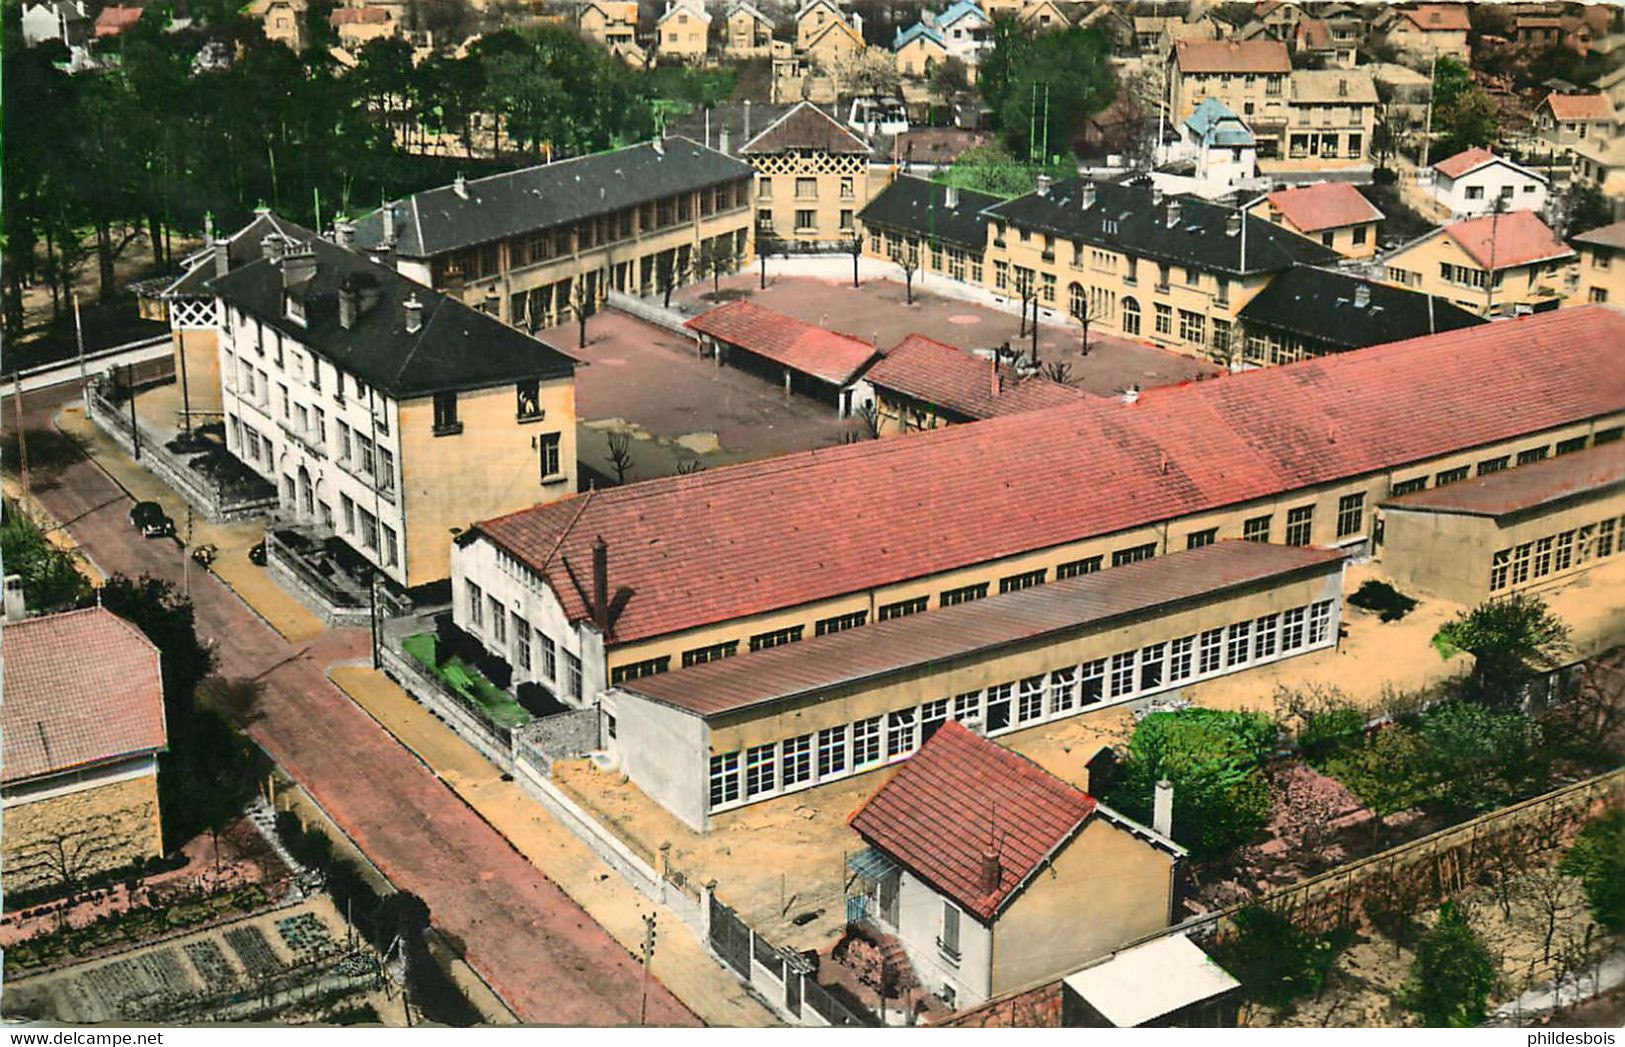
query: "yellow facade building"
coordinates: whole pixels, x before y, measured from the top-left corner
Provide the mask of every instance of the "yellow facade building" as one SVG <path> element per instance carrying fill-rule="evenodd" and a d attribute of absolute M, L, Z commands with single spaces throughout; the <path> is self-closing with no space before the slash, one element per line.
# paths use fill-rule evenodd
<path fill-rule="evenodd" d="M 732 268 L 748 266 L 754 250 L 751 236 L 753 168 L 690 139 L 673 136 L 638 145 L 427 190 L 380 208 L 340 232 L 363 251 L 391 261 L 400 273 L 521 328 L 535 330 L 596 309 L 610 290 L 645 295 L 705 278 L 698 263 L 711 256 L 732 259 Z"/>
<path fill-rule="evenodd" d="M 1454 221 L 1388 253 L 1383 260 L 1387 280 L 1392 284 L 1446 299 L 1460 307 L 1487 317 L 1508 316 L 1554 308 L 1572 295 L 1576 280 L 1575 251 L 1562 243 L 1538 217 L 1527 210 Z"/>
<path fill-rule="evenodd" d="M 773 39 L 773 21 L 751 4 L 740 1 L 730 5 L 726 14 L 726 32 L 724 52 L 728 57 L 740 59 L 770 56 Z"/>
<path fill-rule="evenodd" d="M 1625 221 L 1578 234 L 1570 239 L 1578 255 L 1576 265 L 1577 279 L 1574 292 L 1570 297 L 1568 305 L 1625 303 Z"/>
<path fill-rule="evenodd" d="M 582 35 L 608 48 L 634 46 L 638 20 L 638 4 L 633 0 L 595 0 L 582 8 L 579 16 L 578 27 Z"/>
<path fill-rule="evenodd" d="M 709 36 L 712 17 L 700 0 L 667 0 L 665 10 L 656 21 L 656 40 L 655 51 L 659 58 L 694 63 L 702 62 L 709 50 Z"/>
<path fill-rule="evenodd" d="M 1274 191 L 1255 206 L 1252 213 L 1300 235 L 1316 240 L 1346 257 L 1367 258 L 1375 254 L 1377 245 L 1377 225 L 1385 216 L 1351 184 L 1343 182 L 1323 182 Z"/>
<path fill-rule="evenodd" d="M 812 103 L 803 102 L 786 112 L 740 148 L 740 154 L 755 170 L 755 224 L 759 233 L 781 241 L 824 243 L 849 240 L 856 234 L 856 215 L 885 183 L 887 171 L 871 169 L 869 144 Z"/>

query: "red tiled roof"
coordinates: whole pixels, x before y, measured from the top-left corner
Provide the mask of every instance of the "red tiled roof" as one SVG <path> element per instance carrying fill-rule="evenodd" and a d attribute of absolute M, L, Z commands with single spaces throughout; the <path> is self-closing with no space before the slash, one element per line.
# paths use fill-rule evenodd
<path fill-rule="evenodd" d="M 741 155 L 759 155 L 806 149 L 839 154 L 869 155 L 870 146 L 811 102 L 802 102 L 765 128 L 740 149 Z"/>
<path fill-rule="evenodd" d="M 1453 179 L 1461 176 L 1485 164 L 1499 159 L 1492 153 L 1483 147 L 1471 147 L 1434 164 L 1435 170 Z"/>
<path fill-rule="evenodd" d="M 101 9 L 94 23 L 94 36 L 99 37 L 115 36 L 137 24 L 143 15 L 143 8 L 114 5 Z"/>
<path fill-rule="evenodd" d="M 0 630 L 0 656 L 3 660 L 3 701 L 0 705 L 0 729 L 3 733 L 0 779 L 9 783 L 161 749 L 167 744 L 158 650 L 135 626 L 104 609 L 92 608 L 5 623 Z"/>
<path fill-rule="evenodd" d="M 583 578 L 595 535 L 609 542 L 609 585 L 632 589 L 609 642 L 624 643 L 899 582 L 1368 473 L 1625 410 L 1625 369 L 1618 365 L 1625 315 L 1597 306 L 1573 308 L 1143 393 L 1135 405 L 1099 399 L 910 436 L 823 449 L 606 490 L 537 507 L 480 524 L 474 531 L 544 574 L 571 621 L 587 618 L 587 609 L 561 561 Z M 1517 410 L 1483 391 L 1485 374 L 1520 392 Z"/>
<path fill-rule="evenodd" d="M 1524 466 L 1421 491 L 1390 500 L 1385 505 L 1402 509 L 1497 517 L 1535 508 L 1584 493 L 1625 485 L 1625 442 L 1617 442 Z"/>
<path fill-rule="evenodd" d="M 1273 192 L 1266 199 L 1295 227 L 1304 232 L 1314 232 L 1380 220 L 1385 216 L 1352 185 L 1345 182 L 1326 182 Z"/>
<path fill-rule="evenodd" d="M 1499 215 L 1489 215 L 1458 221 L 1444 227 L 1443 231 L 1484 268 L 1503 269 L 1548 259 L 1570 256 L 1575 252 L 1557 238 L 1554 232 L 1531 211 L 1513 211 Z"/>
<path fill-rule="evenodd" d="M 1401 10 L 1401 14 L 1418 28 L 1424 31 L 1469 31 L 1471 27 L 1469 17 L 1465 8 L 1458 5 L 1422 4 L 1410 10 Z"/>
<path fill-rule="evenodd" d="M 1046 859 L 1071 837 L 1096 808 L 1096 800 L 1030 761 L 952 721 L 943 725 L 849 820 L 853 830 L 987 924 Z M 999 874 L 991 892 L 982 880 L 984 854 L 996 854 Z"/>
<path fill-rule="evenodd" d="M 1325 49 L 1331 46 L 1330 26 L 1323 20 L 1306 18 L 1299 22 L 1296 35 L 1300 46 L 1312 50 Z"/>
<path fill-rule="evenodd" d="M 375 7 L 345 7 L 335 10 L 330 17 L 330 24 L 334 26 L 349 24 L 382 24 L 391 21 L 390 11 Z"/>
<path fill-rule="evenodd" d="M 984 419 L 1073 402 L 1087 395 L 1078 390 L 1042 377 L 1019 378 L 1010 366 L 997 366 L 999 393 L 994 393 L 995 365 L 950 345 L 913 333 L 886 353 L 864 376 L 872 383 L 974 419 Z"/>
<path fill-rule="evenodd" d="M 1267 39 L 1258 39 L 1246 41 L 1181 39 L 1176 42 L 1176 60 L 1181 72 L 1188 73 L 1288 73 L 1291 69 L 1289 54 L 1285 42 Z"/>
<path fill-rule="evenodd" d="M 835 385 L 845 385 L 861 372 L 877 354 L 875 347 L 859 339 L 809 324 L 789 316 L 741 300 L 724 304 L 685 322 L 686 327 Z"/>
<path fill-rule="evenodd" d="M 1547 96 L 1544 103 L 1552 112 L 1555 119 L 1565 121 L 1611 120 L 1614 115 L 1613 105 L 1608 96 L 1602 93 L 1586 94 L 1564 94 L 1553 92 Z"/>

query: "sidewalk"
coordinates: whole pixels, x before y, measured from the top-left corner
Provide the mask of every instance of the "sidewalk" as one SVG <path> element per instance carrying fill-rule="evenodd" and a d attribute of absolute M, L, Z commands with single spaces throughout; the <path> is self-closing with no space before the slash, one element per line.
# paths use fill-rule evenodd
<path fill-rule="evenodd" d="M 382 674 L 363 666 L 336 666 L 328 672 L 334 683 L 421 760 L 465 802 L 630 952 L 637 952 L 643 929 L 641 917 L 654 904 L 616 874 L 573 834 L 548 815 L 539 804 L 432 715 Z M 662 911 L 652 974 L 708 1025 L 757 1028 L 780 1024 L 776 1017 L 752 997 L 705 949 L 676 915 Z"/>
<path fill-rule="evenodd" d="M 292 644 L 305 643 L 326 630 L 324 624 L 271 579 L 266 569 L 252 564 L 247 557 L 249 548 L 263 539 L 265 527 L 257 519 L 226 524 L 211 524 L 194 512 L 190 544 L 194 547 L 210 542 L 217 547 L 217 557 L 209 569 Z M 55 421 L 57 428 L 83 445 L 99 467 L 135 500 L 157 501 L 175 522 L 177 538 L 186 539 L 188 506 L 178 494 L 124 452 L 86 418 L 81 404 L 65 406 Z M 178 561 L 190 554 L 176 547 Z M 193 563 L 188 569 L 201 572 L 206 569 Z"/>

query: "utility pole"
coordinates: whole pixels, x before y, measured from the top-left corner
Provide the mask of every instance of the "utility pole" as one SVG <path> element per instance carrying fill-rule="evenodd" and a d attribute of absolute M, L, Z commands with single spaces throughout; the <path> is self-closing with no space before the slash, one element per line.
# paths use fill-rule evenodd
<path fill-rule="evenodd" d="M 646 1024 L 646 1018 L 649 976 L 657 937 L 655 913 L 651 912 L 643 915 L 644 931 L 642 946 L 643 967 L 638 1024 L 642 1026 Z"/>
<path fill-rule="evenodd" d="M 30 490 L 30 479 L 28 461 L 26 451 L 26 437 L 21 399 L 20 369 L 13 372 L 14 384 L 13 397 L 17 428 L 19 464 L 22 492 L 22 508 L 26 511 Z"/>
<path fill-rule="evenodd" d="M 1423 142 L 1419 167 L 1419 171 L 1427 170 L 1432 131 L 1431 122 L 1434 100 L 1434 83 L 1438 53 L 1435 47 L 1430 60 L 1429 87 L 1429 95 L 1426 108 L 1423 131 Z"/>
<path fill-rule="evenodd" d="M 88 410 L 88 377 L 85 358 L 85 353 L 79 301 L 76 290 L 70 290 L 74 315 L 78 366 L 81 384 L 81 397 L 87 400 L 87 412 Z"/>
<path fill-rule="evenodd" d="M 136 395 L 134 375 L 134 364 L 126 364 L 126 391 L 129 403 L 133 456 L 134 460 L 140 461 L 140 437 L 139 426 L 136 408 Z"/>

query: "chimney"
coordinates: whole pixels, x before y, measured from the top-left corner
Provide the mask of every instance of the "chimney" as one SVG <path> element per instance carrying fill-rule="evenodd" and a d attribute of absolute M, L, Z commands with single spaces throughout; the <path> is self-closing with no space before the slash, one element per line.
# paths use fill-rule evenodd
<path fill-rule="evenodd" d="M 230 262 L 227 242 L 223 240 L 217 240 L 212 244 L 213 250 L 214 273 L 215 277 L 224 276 L 229 270 Z"/>
<path fill-rule="evenodd" d="M 1151 189 L 1151 204 L 1153 208 L 1160 206 L 1163 196 L 1161 188 L 1154 183 Z"/>
<path fill-rule="evenodd" d="M 315 254 L 310 245 L 294 245 L 282 257 L 283 289 L 290 289 L 311 280 L 315 275 L 317 266 Z"/>
<path fill-rule="evenodd" d="M 356 289 L 345 282 L 340 285 L 338 292 L 338 315 L 341 328 L 348 331 L 354 327 L 359 309 L 358 295 Z"/>
<path fill-rule="evenodd" d="M 1154 789 L 1152 829 L 1163 837 L 1172 839 L 1173 803 L 1174 799 L 1172 783 L 1164 779 L 1157 782 Z"/>
<path fill-rule="evenodd" d="M 654 151 L 658 156 L 664 156 L 663 131 L 651 140 L 651 144 Z"/>
<path fill-rule="evenodd" d="M 423 306 L 414 292 L 404 301 L 403 305 L 405 320 L 405 331 L 410 334 L 418 332 L 422 326 Z"/>
<path fill-rule="evenodd" d="M 281 258 L 283 252 L 284 244 L 282 237 L 277 234 L 273 233 L 265 236 L 261 241 L 262 251 L 262 257 L 267 260 L 275 261 Z"/>
<path fill-rule="evenodd" d="M 594 623 L 603 635 L 607 636 L 609 632 L 609 598 L 607 545 L 601 536 L 595 536 L 592 546 L 591 577 L 593 606 L 591 610 Z"/>
<path fill-rule="evenodd" d="M 354 247 L 355 226 L 351 221 L 336 221 L 334 227 L 334 240 L 340 246 L 348 249 Z"/>
<path fill-rule="evenodd" d="M 393 205 L 387 202 L 382 208 L 382 242 L 385 247 L 393 246 L 396 240 L 395 217 Z"/>
<path fill-rule="evenodd" d="M 1370 285 L 1361 282 L 1356 288 L 1353 301 L 1354 307 L 1358 309 L 1364 309 L 1368 307 L 1370 303 L 1371 293 Z"/>
<path fill-rule="evenodd" d="M 1243 218 L 1240 210 L 1228 212 L 1226 220 L 1225 235 L 1228 237 L 1234 237 L 1240 234 Z"/>
<path fill-rule="evenodd" d="M 1138 384 L 1132 384 L 1122 393 L 1122 402 L 1126 404 L 1135 404 L 1139 398 L 1140 392 Z"/>
<path fill-rule="evenodd" d="M 1094 206 L 1097 196 L 1097 187 L 1093 181 L 1087 180 L 1080 185 L 1080 201 L 1081 209 L 1088 210 Z"/>
<path fill-rule="evenodd" d="M 1344 78 L 1340 78 L 1338 82 L 1338 93 L 1340 97 L 1346 97 L 1348 94 L 1348 81 Z"/>
<path fill-rule="evenodd" d="M 984 895 L 991 895 L 998 890 L 1002 877 L 1002 869 L 1000 859 L 996 852 L 989 848 L 982 853 L 980 867 L 979 887 Z"/>
<path fill-rule="evenodd" d="M 215 241 L 215 234 L 213 222 L 212 212 L 206 212 L 204 219 L 204 240 L 206 246 L 212 246 Z"/>
<path fill-rule="evenodd" d="M 951 185 L 947 185 L 944 189 L 944 194 L 943 201 L 946 208 L 953 209 L 958 207 L 959 203 L 959 191 L 957 186 Z"/>
<path fill-rule="evenodd" d="M 748 99 L 743 102 L 743 134 L 744 138 L 748 143 L 751 133 L 751 103 Z"/>
<path fill-rule="evenodd" d="M 860 36 L 862 35 L 863 21 L 862 15 L 855 12 L 851 16 L 851 25 L 855 32 Z"/>
<path fill-rule="evenodd" d="M 997 357 L 990 358 L 990 392 L 993 397 L 997 397 L 1001 395 L 1002 391 L 1002 377 L 1000 371 Z"/>
<path fill-rule="evenodd" d="M 1036 177 L 1036 185 L 1035 187 L 1037 195 L 1041 197 L 1048 197 L 1051 186 L 1051 177 L 1045 174 L 1041 174 Z"/>
<path fill-rule="evenodd" d="M 1181 205 L 1179 199 L 1169 199 L 1167 207 L 1167 227 L 1171 229 L 1176 227 L 1180 222 Z"/>
<path fill-rule="evenodd" d="M 453 190 L 457 197 L 464 200 L 468 200 L 468 196 L 465 177 L 460 172 L 454 177 Z"/>

